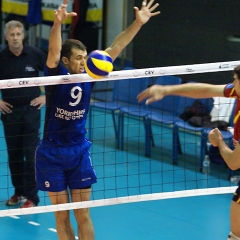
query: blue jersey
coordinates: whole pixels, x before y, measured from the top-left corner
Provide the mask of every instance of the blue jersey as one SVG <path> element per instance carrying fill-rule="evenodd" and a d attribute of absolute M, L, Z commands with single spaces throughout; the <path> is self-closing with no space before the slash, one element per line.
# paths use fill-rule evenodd
<path fill-rule="evenodd" d="M 81 83 L 63 84 L 47 86 L 45 87 L 46 101 L 46 110 L 44 132 L 44 138 L 61 145 L 70 144 L 74 144 L 83 142 L 85 138 L 86 130 L 85 125 L 90 102 L 90 97 L 93 85 L 91 81 L 90 83 Z M 44 75 L 47 76 L 65 75 L 69 74 L 68 70 L 60 63 L 58 67 L 53 69 L 46 67 L 44 71 Z"/>

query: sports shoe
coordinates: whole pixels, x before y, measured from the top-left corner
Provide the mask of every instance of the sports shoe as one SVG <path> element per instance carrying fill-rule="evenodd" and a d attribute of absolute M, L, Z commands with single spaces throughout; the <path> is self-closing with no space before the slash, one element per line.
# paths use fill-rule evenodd
<path fill-rule="evenodd" d="M 26 208 L 35 207 L 36 206 L 31 200 L 27 200 L 20 208 Z"/>
<path fill-rule="evenodd" d="M 14 194 L 10 199 L 6 201 L 6 205 L 9 206 L 15 206 L 21 203 L 24 203 L 27 199 L 25 197 L 17 195 L 18 194 Z"/>

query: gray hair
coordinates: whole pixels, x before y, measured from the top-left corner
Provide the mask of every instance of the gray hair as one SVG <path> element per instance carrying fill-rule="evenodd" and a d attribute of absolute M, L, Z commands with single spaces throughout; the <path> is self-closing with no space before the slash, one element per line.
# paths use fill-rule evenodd
<path fill-rule="evenodd" d="M 10 21 L 5 24 L 4 32 L 5 36 L 10 28 L 11 29 L 17 28 L 17 27 L 22 29 L 22 33 L 24 33 L 24 27 L 22 23 L 19 21 L 13 20 L 11 21 Z"/>

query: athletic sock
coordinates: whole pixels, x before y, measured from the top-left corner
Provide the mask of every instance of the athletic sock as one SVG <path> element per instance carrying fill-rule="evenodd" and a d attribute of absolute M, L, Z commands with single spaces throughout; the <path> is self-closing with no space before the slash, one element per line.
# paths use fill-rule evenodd
<path fill-rule="evenodd" d="M 240 238 L 236 236 L 231 232 L 230 232 L 228 236 L 228 240 L 240 240 Z"/>

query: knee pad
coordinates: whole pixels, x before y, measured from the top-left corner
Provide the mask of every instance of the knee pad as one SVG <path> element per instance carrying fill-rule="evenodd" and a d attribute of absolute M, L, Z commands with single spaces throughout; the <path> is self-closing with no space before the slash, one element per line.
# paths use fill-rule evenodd
<path fill-rule="evenodd" d="M 231 232 L 230 232 L 228 236 L 228 240 L 240 240 L 240 238 L 236 236 Z"/>

